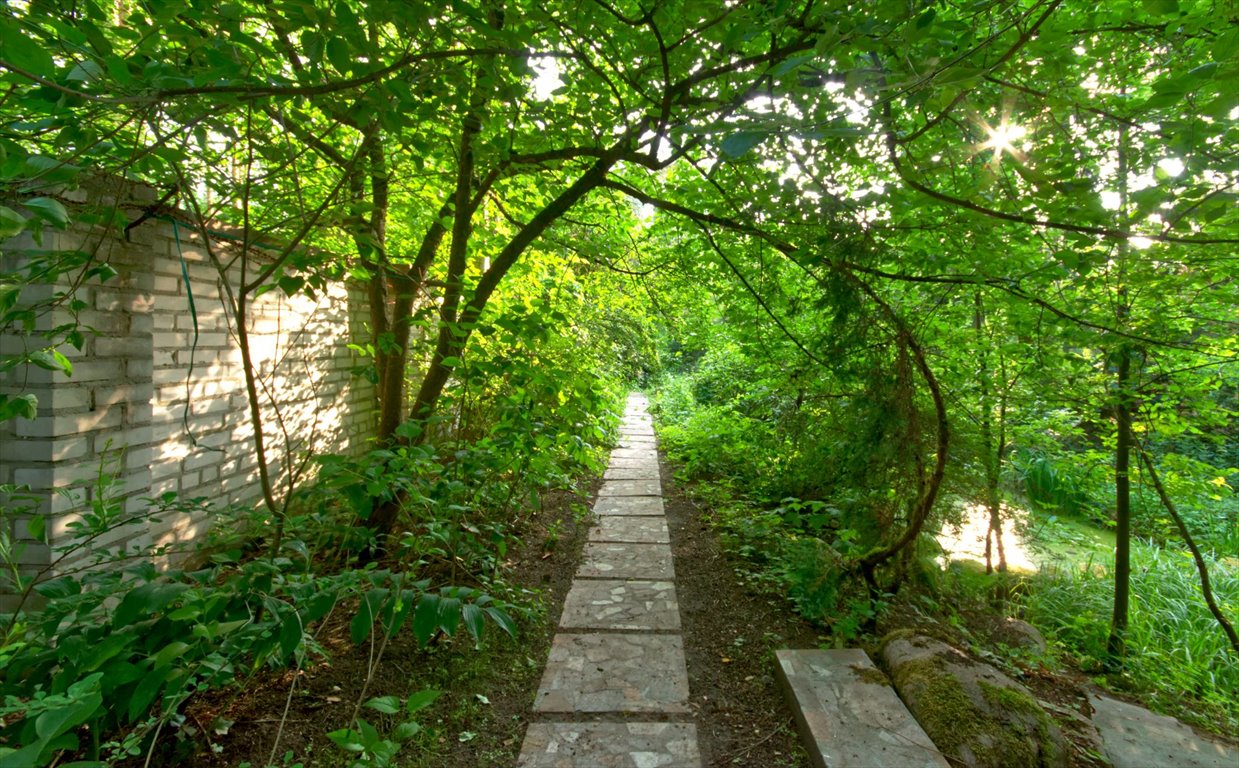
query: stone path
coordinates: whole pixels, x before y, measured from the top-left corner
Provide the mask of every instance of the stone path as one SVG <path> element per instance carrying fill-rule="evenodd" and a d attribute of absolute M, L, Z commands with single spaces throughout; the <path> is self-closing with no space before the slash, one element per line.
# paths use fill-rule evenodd
<path fill-rule="evenodd" d="M 1100 734 L 1106 755 L 1115 768 L 1146 768 L 1150 766 L 1174 766 L 1178 768 L 1233 768 L 1239 765 L 1239 751 L 1234 746 L 1198 734 L 1186 725 L 1173 718 L 1153 713 L 1146 709 L 1102 695 L 1090 694 L 1089 700 L 1093 710 L 1092 722 Z"/>
<path fill-rule="evenodd" d="M 656 442 L 644 395 L 630 395 L 620 435 L 595 506 L 596 523 L 590 530 L 583 560 L 567 597 L 517 765 L 521 768 L 701 768 L 696 729 L 689 714 L 689 693 L 668 528 L 663 509 Z"/>

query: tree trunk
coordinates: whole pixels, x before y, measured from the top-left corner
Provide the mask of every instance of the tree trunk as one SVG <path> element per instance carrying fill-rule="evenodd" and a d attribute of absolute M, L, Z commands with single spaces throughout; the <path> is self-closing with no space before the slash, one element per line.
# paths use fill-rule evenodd
<path fill-rule="evenodd" d="M 931 513 L 944 478 L 950 443 L 949 421 L 944 397 L 924 350 L 907 325 L 890 304 L 883 300 L 868 284 L 849 273 L 842 273 L 879 306 L 897 331 L 901 344 L 905 345 L 931 396 L 936 419 L 935 465 L 921 481 L 921 493 L 915 504 L 907 527 L 897 539 L 886 546 L 878 546 L 856 560 L 854 567 L 862 574 L 873 600 L 877 598 L 878 587 L 876 577 L 876 569 L 916 541 Z"/>
<path fill-rule="evenodd" d="M 480 278 L 468 301 L 461 306 L 458 301 L 453 303 L 451 319 L 441 318 L 435 352 L 423 377 L 410 413 L 410 419 L 421 423 L 423 428 L 413 442 L 420 443 L 427 438 L 427 422 L 433 416 L 439 399 L 456 366 L 455 360 L 462 355 L 472 331 L 501 280 L 530 245 L 589 192 L 599 187 L 612 167 L 622 155 L 629 137 L 625 136 L 568 187 L 529 220 L 503 248 Z M 398 501 L 379 505 L 366 523 L 375 530 L 381 541 L 393 531 L 399 510 Z M 467 238 L 467 229 L 460 229 Z"/>
<path fill-rule="evenodd" d="M 1130 469 L 1132 398 L 1130 390 L 1132 348 L 1127 342 L 1120 342 L 1117 349 L 1116 388 L 1114 405 L 1116 421 L 1115 486 L 1115 508 L 1116 536 L 1113 613 L 1107 645 L 1107 666 L 1112 669 L 1121 668 L 1125 652 L 1125 637 L 1128 625 L 1130 601 Z M 1124 239 L 1117 247 L 1116 327 L 1122 328 L 1128 319 L 1130 309 L 1125 270 L 1130 245 Z M 1127 222 L 1128 187 L 1127 130 L 1125 125 L 1119 128 L 1117 176 L 1120 196 L 1118 219 L 1120 226 Z"/>
<path fill-rule="evenodd" d="M 992 412 L 993 408 L 991 379 L 989 366 L 988 343 L 984 336 L 984 309 L 981 292 L 977 291 L 975 295 L 974 328 L 976 335 L 979 366 L 978 376 L 980 391 L 980 423 L 985 484 L 985 500 L 989 516 L 989 524 L 986 537 L 985 557 L 987 574 L 994 572 L 993 551 L 996 546 L 998 560 L 997 570 L 1004 573 L 1007 569 L 1004 547 L 1002 540 L 1001 497 L 999 485 L 1003 445 L 995 445 Z"/>
<path fill-rule="evenodd" d="M 1130 375 L 1130 349 L 1123 344 L 1120 348 L 1116 381 L 1117 391 L 1115 404 L 1117 427 L 1115 465 L 1115 504 L 1116 536 L 1113 613 L 1110 632 L 1107 642 L 1108 665 L 1112 668 L 1121 667 L 1125 649 L 1125 641 L 1130 601 L 1130 478 L 1129 473 L 1131 442 L 1131 404 L 1129 395 Z"/>

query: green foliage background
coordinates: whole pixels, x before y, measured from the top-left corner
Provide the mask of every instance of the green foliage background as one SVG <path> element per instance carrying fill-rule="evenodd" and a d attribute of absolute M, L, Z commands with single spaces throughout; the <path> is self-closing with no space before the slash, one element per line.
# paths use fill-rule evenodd
<path fill-rule="evenodd" d="M 67 347 L 83 348 L 80 286 L 116 274 L 97 254 L 42 249 L 46 231 L 73 227 L 117 237 L 133 222 L 122 208 L 77 203 L 126 179 L 168 192 L 159 211 L 197 228 L 237 225 L 244 236 L 212 256 L 232 290 L 232 328 L 243 333 L 251 300 L 267 289 L 312 293 L 329 280 L 351 279 L 367 290 L 370 337 L 356 341 L 379 394 L 373 450 L 360 457 L 317 456 L 314 483 L 283 483 L 256 430 L 264 503 L 218 528 L 226 557 L 207 571 L 68 574 L 40 585 L 22 567 L 17 521 L 29 517 L 20 489 L 8 489 L 0 547 L 15 591 L 52 590 L 43 613 L 5 619 L 3 749 L 45 765 L 78 748 L 87 756 L 147 749 L 193 689 L 244 683 L 242 670 L 286 666 L 319 650 L 289 627 L 300 589 L 319 589 L 356 612 L 356 640 L 411 610 L 415 634 L 510 623 L 503 560 L 537 518 L 540 495 L 598 467 L 625 387 L 655 385 L 662 440 L 688 479 L 706 482 L 728 542 L 752 564 L 751 577 L 787 591 L 799 609 L 846 640 L 864 631 L 900 585 L 931 586 L 936 578 L 926 537 L 962 503 L 1025 503 L 1041 514 L 1073 516 L 1148 540 L 1178 566 L 1181 536 L 1148 481 L 1154 465 L 1208 563 L 1224 574 L 1239 550 L 1235 424 L 1239 215 L 1239 15 L 1217 0 L 1023 0 L 542 3 L 458 0 L 446 4 L 351 0 L 273 2 L 35 0 L 5 5 L 0 22 L 0 234 L 13 246 L 0 267 L 0 329 L 17 341 L 0 355 L 0 420 L 52 416 L 21 378 L 33 366 L 72 376 Z M 1096 626 L 1105 612 L 1048 600 L 1031 604 L 1072 655 L 1096 660 Z M 358 715 L 330 738 L 366 764 L 389 763 L 414 728 L 383 734 Z M 1163 676 L 1233 721 L 1234 675 L 1195 668 Z M 85 529 L 55 545 L 62 556 L 125 522 L 107 504 L 105 471 Z M 95 664 L 61 654 L 61 640 L 96 646 L 92 626 L 112 627 L 122 647 Z M 1114 468 L 1131 441 L 1151 462 L 1134 464 L 1130 505 Z M 1138 590 L 1195 595 L 1176 568 Z M 157 669 L 130 712 L 105 703 Z M 1218 614 L 1239 613 L 1232 578 L 1215 581 Z M 1132 662 L 1127 673 L 1157 690 L 1159 666 Z M 1133 625 L 1131 656 L 1156 657 L 1155 644 L 1182 640 L 1143 641 Z M 370 706 L 411 716 L 428 698 Z M 237 282 L 221 266 L 234 257 L 251 271 Z M 1193 619 L 1184 631 L 1199 639 L 1211 624 Z M 554 70 L 559 85 L 542 90 L 538 73 Z M 1067 613 L 1094 616 L 1083 633 Z M 37 521 L 23 541 L 48 539 Z M 1119 608 L 1107 640 L 1122 638 Z M 269 245 L 262 261 L 243 246 Z M 71 320 L 47 327 L 53 309 Z"/>

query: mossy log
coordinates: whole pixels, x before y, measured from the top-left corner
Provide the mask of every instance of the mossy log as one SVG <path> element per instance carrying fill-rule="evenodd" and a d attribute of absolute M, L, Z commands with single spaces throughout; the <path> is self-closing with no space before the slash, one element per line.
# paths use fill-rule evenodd
<path fill-rule="evenodd" d="M 889 634 L 881 643 L 880 658 L 901 698 L 937 747 L 952 762 L 975 768 L 1066 768 L 1070 763 L 1068 745 L 1060 730 L 1028 690 L 992 666 L 975 660 L 946 643 L 906 630 Z"/>

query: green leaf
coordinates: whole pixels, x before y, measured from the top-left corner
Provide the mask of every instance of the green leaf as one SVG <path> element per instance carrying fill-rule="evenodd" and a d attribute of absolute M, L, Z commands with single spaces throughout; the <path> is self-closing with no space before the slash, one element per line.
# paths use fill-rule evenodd
<path fill-rule="evenodd" d="M 38 402 L 36 395 L 28 393 L 15 396 L 0 394 L 0 422 L 16 417 L 20 417 L 33 420 L 37 415 Z"/>
<path fill-rule="evenodd" d="M 37 593 L 51 599 L 68 597 L 82 593 L 82 583 L 74 577 L 64 576 L 58 578 L 52 579 L 38 583 L 34 588 Z"/>
<path fill-rule="evenodd" d="M 342 1 L 335 2 L 333 9 L 338 27 L 345 30 L 358 28 L 359 23 L 357 17 L 347 3 Z"/>
<path fill-rule="evenodd" d="M 362 736 L 363 743 L 372 748 L 382 741 L 381 736 L 375 727 L 366 720 L 358 719 L 357 724 Z"/>
<path fill-rule="evenodd" d="M 829 137 L 834 137 L 853 138 L 863 136 L 867 134 L 868 130 L 862 126 L 840 123 L 838 124 L 816 128 L 803 134 L 804 138 L 811 139 L 817 139 Z"/>
<path fill-rule="evenodd" d="M 453 635 L 459 626 L 462 615 L 462 601 L 455 597 L 442 597 L 439 603 L 439 612 L 438 616 L 439 626 L 447 636 Z"/>
<path fill-rule="evenodd" d="M 96 672 L 71 685 L 66 695 L 73 700 L 63 706 L 48 710 L 39 715 L 35 723 L 35 730 L 38 737 L 45 743 L 88 721 L 99 708 L 102 703 L 102 696 L 100 690 L 101 673 Z"/>
<path fill-rule="evenodd" d="M 388 695 L 389 696 L 376 697 L 365 702 L 364 706 L 384 714 L 391 715 L 397 714 L 400 710 L 400 704 L 399 700 L 396 696 Z"/>
<path fill-rule="evenodd" d="M 382 603 L 388 594 L 387 590 L 374 589 L 366 593 L 363 598 L 362 604 L 350 625 L 350 636 L 354 644 L 360 644 L 369 634 L 379 619 L 379 611 Z"/>
<path fill-rule="evenodd" d="M 104 63 L 110 76 L 114 79 L 122 86 L 129 86 L 133 81 L 133 76 L 129 69 L 128 63 L 124 57 L 114 55 L 109 55 L 104 59 Z"/>
<path fill-rule="evenodd" d="M 481 639 L 484 629 L 484 615 L 483 610 L 476 605 L 472 604 L 466 604 L 462 606 L 462 616 L 464 625 L 472 638 L 476 641 Z"/>
<path fill-rule="evenodd" d="M 117 607 L 113 615 L 113 626 L 118 628 L 127 626 L 141 618 L 151 618 L 165 608 L 181 594 L 191 588 L 187 584 L 148 582 L 129 591 Z M 246 623 L 245 619 L 234 622 L 238 627 Z M 220 625 L 219 632 L 224 634 L 224 625 Z"/>
<path fill-rule="evenodd" d="M 21 233 L 26 228 L 26 219 L 12 209 L 5 206 L 0 206 L 0 238 L 9 238 Z"/>
<path fill-rule="evenodd" d="M 279 645 L 283 660 L 291 659 L 302 642 L 304 635 L 301 618 L 295 610 L 290 610 L 282 619 L 279 638 Z"/>
<path fill-rule="evenodd" d="M 1140 105 L 1142 109 L 1150 110 L 1157 109 L 1162 109 L 1177 105 L 1183 98 L 1185 93 L 1176 91 L 1165 91 L 1156 93 Z"/>
<path fill-rule="evenodd" d="M 73 366 L 71 362 L 64 354 L 54 349 L 50 351 L 56 367 L 60 370 L 67 376 L 72 376 L 73 370 Z"/>
<path fill-rule="evenodd" d="M 346 728 L 327 733 L 327 737 L 340 748 L 350 752 L 360 753 L 365 751 L 365 747 L 360 739 L 361 733 L 352 729 Z"/>
<path fill-rule="evenodd" d="M 43 155 L 32 154 L 26 157 L 21 172 L 35 178 L 46 184 L 53 184 L 70 183 L 80 172 L 82 168 L 70 164 L 60 159 Z"/>
<path fill-rule="evenodd" d="M 808 62 L 816 58 L 817 53 L 810 53 L 792 57 L 785 60 L 775 67 L 772 74 L 777 77 L 788 73 Z"/>
<path fill-rule="evenodd" d="M 354 64 L 354 57 L 351 48 L 343 38 L 337 36 L 329 39 L 326 44 L 326 55 L 328 60 L 336 70 L 342 74 L 350 74 Z"/>
<path fill-rule="evenodd" d="M 403 722 L 396 726 L 392 732 L 392 739 L 398 742 L 404 742 L 414 737 L 421 732 L 422 728 L 417 722 Z"/>
<path fill-rule="evenodd" d="M 387 625 L 387 630 L 390 637 L 394 637 L 412 614 L 416 606 L 418 593 L 410 588 L 399 591 L 399 599 L 397 600 Z"/>
<path fill-rule="evenodd" d="M 334 591 L 323 591 L 317 593 L 308 600 L 301 612 L 301 621 L 303 625 L 308 625 L 324 617 L 334 606 L 339 598 Z"/>
<path fill-rule="evenodd" d="M 954 66 L 949 68 L 934 78 L 935 85 L 943 85 L 964 83 L 978 78 L 987 72 L 985 68 L 981 68 L 962 66 Z"/>
<path fill-rule="evenodd" d="M 1158 16 L 1175 15 L 1179 14 L 1179 9 L 1177 0 L 1143 0 L 1142 4 L 1145 10 L 1150 13 Z"/>
<path fill-rule="evenodd" d="M 1189 78 L 1201 81 L 1213 79 L 1220 66 L 1217 62 L 1208 62 L 1194 68 L 1187 73 Z"/>
<path fill-rule="evenodd" d="M 32 538 L 38 541 L 44 541 L 44 536 L 46 532 L 46 518 L 42 515 L 37 514 L 28 519 L 26 524 L 27 528 L 27 534 Z"/>
<path fill-rule="evenodd" d="M 155 668 L 167 666 L 184 654 L 184 652 L 190 648 L 190 645 L 182 641 L 173 641 L 166 646 L 154 657 L 153 661 Z"/>
<path fill-rule="evenodd" d="M 721 150 L 725 156 L 734 159 L 742 157 L 759 144 L 769 135 L 763 131 L 741 131 L 726 137 L 721 144 Z"/>
<path fill-rule="evenodd" d="M 216 637 L 224 637 L 225 634 L 231 634 L 249 623 L 249 618 L 240 618 L 236 621 L 230 622 L 220 622 L 214 625 L 214 631 L 216 631 Z"/>
<path fill-rule="evenodd" d="M 495 607 L 488 606 L 484 609 L 487 615 L 508 635 L 514 637 L 516 634 L 516 628 L 515 624 L 509 615 L 504 611 Z"/>
<path fill-rule="evenodd" d="M 146 715 L 173 669 L 166 669 L 160 673 L 150 672 L 143 677 L 130 695 L 127 707 L 129 718 L 133 721 L 138 721 Z"/>
<path fill-rule="evenodd" d="M 425 646 L 439 627 L 439 608 L 440 596 L 433 594 L 424 594 L 418 602 L 413 619 L 413 632 L 420 645 Z"/>
<path fill-rule="evenodd" d="M 405 706 L 405 711 L 409 714 L 413 714 L 433 704 L 441 695 L 441 691 L 427 689 L 422 690 L 410 695 Z"/>
<path fill-rule="evenodd" d="M 43 349 L 30 352 L 27 357 L 30 363 L 40 368 L 51 371 L 59 371 L 71 376 L 73 368 L 72 364 L 64 354 L 54 349 Z"/>
<path fill-rule="evenodd" d="M 54 79 L 56 68 L 52 54 L 36 41 L 10 16 L 6 14 L 4 22 L 0 24 L 0 58 L 21 69 L 35 76 L 46 79 Z"/>
<path fill-rule="evenodd" d="M 305 284 L 304 278 L 286 275 L 279 278 L 277 282 L 280 289 L 287 295 L 293 295 L 300 291 Z"/>

